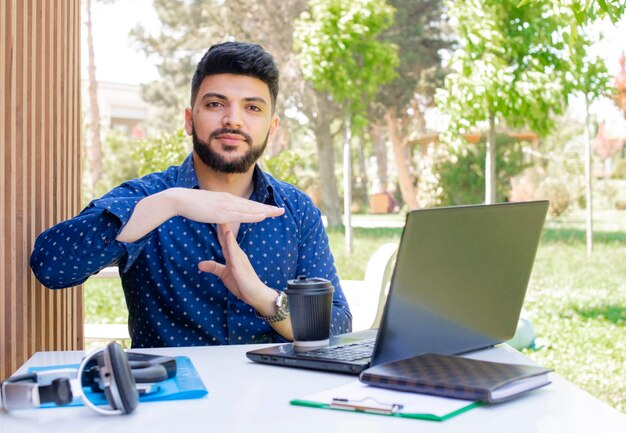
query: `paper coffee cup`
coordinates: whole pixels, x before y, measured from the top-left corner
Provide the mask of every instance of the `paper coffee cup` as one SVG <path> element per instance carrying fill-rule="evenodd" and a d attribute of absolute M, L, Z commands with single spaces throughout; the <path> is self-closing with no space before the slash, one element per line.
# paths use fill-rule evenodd
<path fill-rule="evenodd" d="M 288 297 L 290 316 L 295 346 L 302 348 L 328 345 L 329 341 L 332 310 L 332 303 L 334 288 L 330 282 L 323 278 L 308 278 L 300 276 L 296 279 L 288 281 L 288 286 L 285 292 Z"/>

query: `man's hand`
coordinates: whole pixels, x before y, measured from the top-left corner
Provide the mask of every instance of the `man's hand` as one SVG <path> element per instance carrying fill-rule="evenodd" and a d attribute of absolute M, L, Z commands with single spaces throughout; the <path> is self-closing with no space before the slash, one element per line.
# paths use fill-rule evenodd
<path fill-rule="evenodd" d="M 171 188 L 144 198 L 136 205 L 128 222 L 117 236 L 117 240 L 121 242 L 133 242 L 139 239 L 169 219 L 175 216 L 181 216 L 191 220 L 203 223 L 247 223 L 258 222 L 268 217 L 281 216 L 284 212 L 283 208 L 263 204 L 226 193 L 182 188 Z"/>
<path fill-rule="evenodd" d="M 218 239 L 222 248 L 225 259 L 225 264 L 221 264 L 214 261 L 203 261 L 198 264 L 198 268 L 202 271 L 211 273 L 219 277 L 227 288 L 238 298 L 254 308 L 261 316 L 268 317 L 276 314 L 275 300 L 277 295 L 275 291 L 263 283 L 259 278 L 246 255 L 237 243 L 233 234 L 228 224 L 218 224 Z M 287 339 L 293 340 L 290 320 L 287 319 L 270 325 L 280 334 Z"/>
<path fill-rule="evenodd" d="M 268 310 L 268 305 L 276 296 L 276 292 L 261 282 L 259 278 L 246 255 L 237 243 L 231 230 L 229 224 L 218 224 L 218 237 L 225 259 L 225 264 L 221 264 L 214 261 L 203 261 L 198 264 L 200 270 L 211 273 L 219 277 L 227 288 L 238 298 L 250 305 L 256 308 L 259 313 L 263 314 L 262 310 Z M 268 315 L 274 314 L 272 311 L 267 311 Z"/>
<path fill-rule="evenodd" d="M 222 224 L 227 223 L 247 223 L 258 222 L 268 217 L 275 217 L 284 214 L 284 208 L 272 206 L 235 196 L 229 193 L 181 188 L 174 188 L 169 190 L 174 198 L 176 214 L 197 222 Z"/>

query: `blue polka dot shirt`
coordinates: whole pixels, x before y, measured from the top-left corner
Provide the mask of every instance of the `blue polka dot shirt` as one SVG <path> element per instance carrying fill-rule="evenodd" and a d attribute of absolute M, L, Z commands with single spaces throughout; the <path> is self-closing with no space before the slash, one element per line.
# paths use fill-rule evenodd
<path fill-rule="evenodd" d="M 117 242 L 117 235 L 128 221 L 136 204 L 143 198 L 172 187 L 200 188 L 190 154 L 181 165 L 123 183 L 101 198 L 93 201 L 76 217 L 53 226 L 37 238 L 30 262 L 31 268 L 42 284 L 52 289 L 69 287 L 80 284 L 93 274 L 107 266 L 118 265 L 129 314 L 129 329 L 133 347 L 156 347 L 281 342 L 286 341 L 258 316 L 254 309 L 230 293 L 218 277 L 198 270 L 197 263 L 203 260 L 215 260 L 224 264 L 224 257 L 217 237 L 215 225 L 195 222 L 182 217 L 173 217 L 135 243 Z M 254 191 L 249 199 L 285 208 L 283 216 L 241 226 L 236 239 L 263 283 L 279 291 L 285 290 L 288 280 L 301 275 L 328 278 L 334 287 L 331 334 L 350 332 L 352 318 L 338 278 L 319 210 L 306 194 L 289 184 L 276 180 L 256 166 L 254 174 Z"/>

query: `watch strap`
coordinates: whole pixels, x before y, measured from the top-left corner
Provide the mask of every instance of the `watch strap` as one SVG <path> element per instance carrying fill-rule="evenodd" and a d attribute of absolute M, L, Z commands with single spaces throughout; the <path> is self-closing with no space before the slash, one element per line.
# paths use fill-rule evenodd
<path fill-rule="evenodd" d="M 257 317 L 261 318 L 269 323 L 276 323 L 286 319 L 289 314 L 289 310 L 288 305 L 286 301 L 286 294 L 277 290 L 276 291 L 278 294 L 275 304 L 277 306 L 277 310 L 274 315 L 266 317 L 259 315 L 257 311 Z M 284 303 L 281 303 L 281 297 L 285 297 Z"/>

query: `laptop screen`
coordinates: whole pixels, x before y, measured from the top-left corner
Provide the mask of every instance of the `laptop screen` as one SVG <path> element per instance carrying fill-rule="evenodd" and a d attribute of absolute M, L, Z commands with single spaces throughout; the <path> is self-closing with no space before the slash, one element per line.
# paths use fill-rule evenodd
<path fill-rule="evenodd" d="M 389 294 L 374 352 L 372 365 L 424 353 L 457 354 L 493 345 L 509 339 L 514 335 L 525 295 L 548 206 L 547 200 L 537 202 L 509 203 L 416 210 L 408 214 L 399 249 Z"/>

